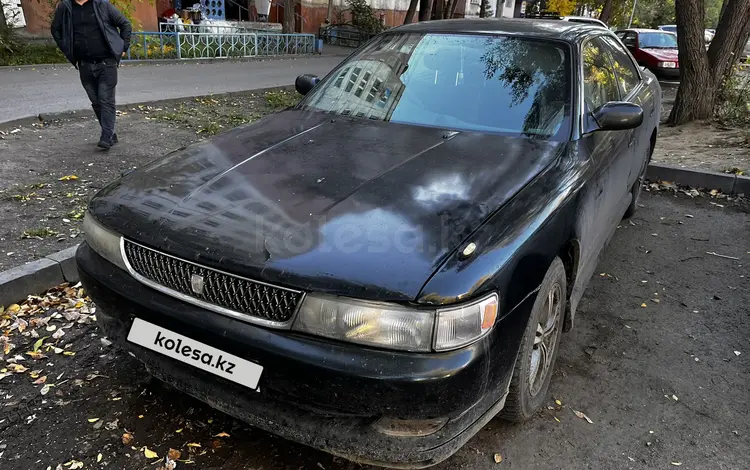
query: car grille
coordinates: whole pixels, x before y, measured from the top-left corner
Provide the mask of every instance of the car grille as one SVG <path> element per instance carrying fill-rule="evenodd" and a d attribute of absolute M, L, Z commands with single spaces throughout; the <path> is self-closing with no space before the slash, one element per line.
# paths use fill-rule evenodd
<path fill-rule="evenodd" d="M 198 301 L 204 306 L 222 313 L 236 313 L 241 314 L 240 318 L 252 322 L 256 320 L 281 326 L 291 321 L 303 294 L 297 291 L 276 287 L 225 273 L 173 257 L 132 242 L 124 240 L 124 251 L 131 270 L 140 277 L 145 279 L 144 283 L 148 284 L 152 283 L 167 289 L 167 293 L 172 295 L 179 294 Z M 202 276 L 203 286 L 201 293 L 196 293 L 193 288 L 194 275 Z"/>

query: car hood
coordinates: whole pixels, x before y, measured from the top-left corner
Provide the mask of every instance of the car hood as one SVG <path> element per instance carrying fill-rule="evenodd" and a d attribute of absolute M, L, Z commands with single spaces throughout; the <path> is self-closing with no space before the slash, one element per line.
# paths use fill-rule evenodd
<path fill-rule="evenodd" d="M 405 301 L 415 299 L 424 283 L 454 249 L 491 214 L 558 156 L 565 144 L 524 138 L 460 132 L 336 116 L 318 112 L 290 110 L 175 152 L 129 174 L 103 189 L 89 204 L 95 218 L 127 238 L 181 258 L 251 278 L 295 288 L 371 299 Z"/>
<path fill-rule="evenodd" d="M 645 48 L 642 49 L 642 51 L 652 56 L 660 61 L 669 61 L 678 62 L 678 50 L 676 49 Z"/>

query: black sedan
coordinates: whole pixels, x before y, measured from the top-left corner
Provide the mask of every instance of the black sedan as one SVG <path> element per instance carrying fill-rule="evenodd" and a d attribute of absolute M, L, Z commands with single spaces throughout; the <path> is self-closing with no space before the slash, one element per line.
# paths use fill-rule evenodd
<path fill-rule="evenodd" d="M 403 468 L 425 468 L 449 457 L 496 414 L 517 422 L 530 418 L 548 399 L 547 391 L 563 331 L 572 328 L 577 307 L 602 249 L 622 218 L 635 212 L 642 180 L 655 142 L 661 106 L 659 85 L 651 73 L 640 69 L 611 31 L 574 22 L 493 19 L 427 22 L 391 29 L 364 45 L 324 78 L 299 76 L 296 89 L 306 97 L 293 108 L 172 153 L 111 183 L 91 200 L 85 220 L 86 241 L 76 253 L 81 279 L 99 308 L 97 316 L 105 335 L 140 359 L 153 375 L 227 413 L 269 432 L 360 462 Z"/>

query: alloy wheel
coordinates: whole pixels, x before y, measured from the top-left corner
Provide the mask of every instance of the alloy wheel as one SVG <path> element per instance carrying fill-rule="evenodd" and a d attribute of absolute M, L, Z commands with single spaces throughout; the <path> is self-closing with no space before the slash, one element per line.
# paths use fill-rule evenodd
<path fill-rule="evenodd" d="M 561 325 L 562 305 L 563 298 L 561 286 L 556 282 L 548 292 L 546 300 L 538 321 L 531 356 L 529 378 L 529 392 L 533 397 L 538 394 L 551 370 L 552 361 L 559 336 L 557 332 Z"/>

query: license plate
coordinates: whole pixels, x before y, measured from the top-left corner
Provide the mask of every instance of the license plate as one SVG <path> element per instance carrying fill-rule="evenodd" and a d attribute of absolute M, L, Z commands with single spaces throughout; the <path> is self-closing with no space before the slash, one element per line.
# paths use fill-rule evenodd
<path fill-rule="evenodd" d="M 127 339 L 131 342 L 195 367 L 237 383 L 257 391 L 263 367 L 250 361 L 243 359 L 182 335 L 173 332 L 141 319 L 136 318 L 133 323 Z"/>

